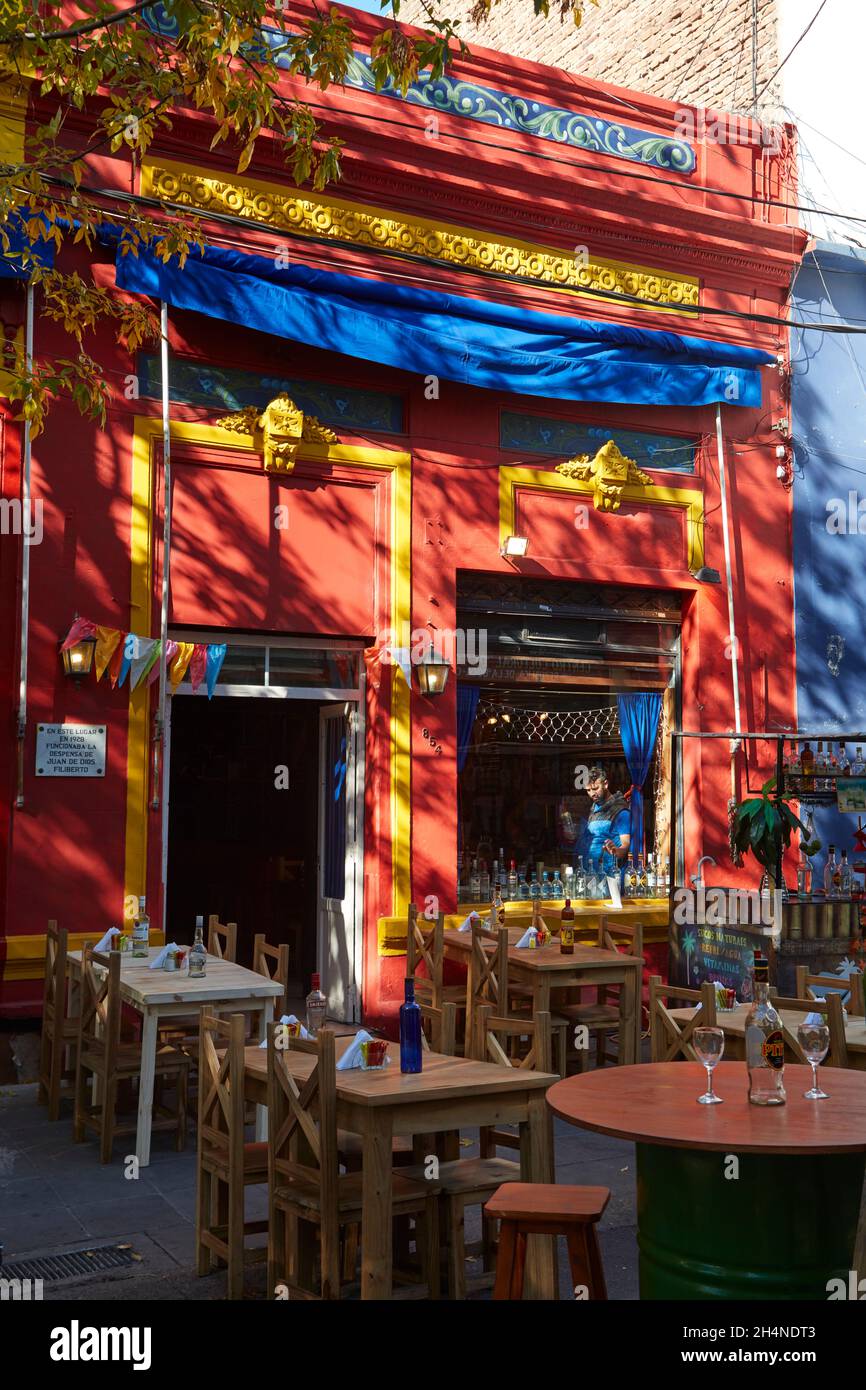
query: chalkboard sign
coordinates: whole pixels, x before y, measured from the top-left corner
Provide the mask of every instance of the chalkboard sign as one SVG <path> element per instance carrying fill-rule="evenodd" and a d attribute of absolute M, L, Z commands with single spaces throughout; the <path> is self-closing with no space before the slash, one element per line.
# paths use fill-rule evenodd
<path fill-rule="evenodd" d="M 767 935 L 735 923 L 709 924 L 698 921 L 684 924 L 672 922 L 670 930 L 670 983 L 697 989 L 706 980 L 717 982 L 736 991 L 739 1002 L 751 1001 L 754 952 L 760 950 L 767 955 Z"/>

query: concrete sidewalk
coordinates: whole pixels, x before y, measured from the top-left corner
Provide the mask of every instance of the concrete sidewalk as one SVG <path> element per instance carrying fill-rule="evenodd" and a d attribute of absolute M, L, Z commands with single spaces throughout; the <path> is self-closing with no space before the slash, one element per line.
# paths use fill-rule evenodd
<path fill-rule="evenodd" d="M 194 1272 L 194 1238 L 196 1166 L 194 1133 L 191 1128 L 187 1152 L 175 1153 L 173 1134 L 155 1133 L 151 1162 L 136 1178 L 124 1176 L 123 1141 L 116 1141 L 114 1163 L 102 1167 L 94 1138 L 74 1145 L 71 1130 L 71 1105 L 64 1101 L 60 1120 L 50 1124 L 44 1106 L 37 1105 L 35 1084 L 0 1088 L 0 1239 L 5 1267 L 26 1256 L 55 1254 L 109 1244 L 130 1244 L 135 1255 L 129 1268 L 44 1284 L 44 1299 L 63 1300 L 225 1299 L 224 1271 L 200 1279 Z M 599 1231 L 610 1299 L 637 1299 L 634 1145 L 573 1128 L 555 1120 L 556 1177 L 559 1182 L 608 1186 L 613 1194 Z M 249 1188 L 246 1195 L 248 1220 L 267 1216 L 266 1189 Z M 265 1266 L 252 1266 L 247 1273 L 247 1293 L 266 1298 Z M 561 1297 L 572 1295 L 563 1245 L 560 1241 Z M 477 1210 L 467 1214 L 467 1239 L 473 1239 L 479 1223 Z"/>

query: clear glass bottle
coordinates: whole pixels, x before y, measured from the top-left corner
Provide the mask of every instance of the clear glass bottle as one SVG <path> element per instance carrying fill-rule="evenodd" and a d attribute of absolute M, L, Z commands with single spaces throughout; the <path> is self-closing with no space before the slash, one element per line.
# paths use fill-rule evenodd
<path fill-rule="evenodd" d="M 769 1000 L 769 963 L 760 952 L 755 952 L 753 974 L 753 1004 L 745 1020 L 745 1048 L 749 1082 L 749 1102 L 762 1106 L 781 1105 L 786 1103 L 784 1084 L 784 1043 L 781 1018 Z"/>
<path fill-rule="evenodd" d="M 848 860 L 847 850 L 843 849 L 841 853 L 840 876 L 840 895 L 844 898 L 850 898 L 852 893 L 853 880 L 852 879 L 852 872 Z"/>
<path fill-rule="evenodd" d="M 587 894 L 587 878 L 582 856 L 578 856 L 576 876 L 575 877 L 575 896 L 579 899 L 586 898 Z"/>
<path fill-rule="evenodd" d="M 670 856 L 666 854 L 665 859 L 663 881 L 663 896 L 670 896 L 671 886 L 670 861 Z"/>
<path fill-rule="evenodd" d="M 306 1026 L 309 1033 L 314 1037 L 326 1022 L 327 1008 L 327 1000 L 321 989 L 320 973 L 313 973 L 311 983 L 311 990 L 306 999 Z"/>
<path fill-rule="evenodd" d="M 490 900 L 491 890 L 491 877 L 487 867 L 486 861 L 482 860 L 480 868 L 479 881 L 480 901 L 485 902 Z"/>
<path fill-rule="evenodd" d="M 851 767 L 851 775 L 856 776 L 863 776 L 866 771 L 866 763 L 864 763 L 862 748 L 856 745 L 855 752 L 855 757 Z"/>
<path fill-rule="evenodd" d="M 518 895 L 519 900 L 524 901 L 529 900 L 531 895 L 530 890 L 530 886 L 527 875 L 525 874 L 519 878 Z"/>
<path fill-rule="evenodd" d="M 529 896 L 531 900 L 539 899 L 540 891 L 536 873 L 534 871 L 531 875 L 529 890 Z"/>
<path fill-rule="evenodd" d="M 559 870 L 555 870 L 553 880 L 550 888 L 551 898 L 556 901 L 562 901 L 565 896 L 563 884 Z"/>
<path fill-rule="evenodd" d="M 481 880 L 477 857 L 472 862 L 470 873 L 469 884 L 470 901 L 476 904 L 481 901 Z"/>
<path fill-rule="evenodd" d="M 840 742 L 838 746 L 837 762 L 838 768 L 838 774 L 840 778 L 850 776 L 850 764 L 847 756 L 846 745 Z"/>
<path fill-rule="evenodd" d="M 542 881 L 540 887 L 540 897 L 542 901 L 550 901 L 553 895 L 551 889 L 551 883 L 548 872 L 544 871 L 542 875 Z"/>
<path fill-rule="evenodd" d="M 836 899 L 840 896 L 841 888 L 841 870 L 836 858 L 835 845 L 830 844 L 828 855 L 824 870 L 824 886 L 826 899 Z"/>
<path fill-rule="evenodd" d="M 507 878 L 507 899 L 513 901 L 519 897 L 519 880 L 514 859 L 512 858 Z"/>
<path fill-rule="evenodd" d="M 400 1036 L 400 1067 L 402 1073 L 421 1073 L 422 1067 L 421 1013 L 414 995 L 414 980 L 408 976 L 405 980 L 404 1002 L 401 1006 L 399 1022 Z"/>
<path fill-rule="evenodd" d="M 825 757 L 823 746 L 823 741 L 818 740 L 814 763 L 815 771 L 815 790 L 821 792 L 827 789 L 828 781 L 825 775 L 827 768 L 827 761 Z"/>
<path fill-rule="evenodd" d="M 150 922 L 146 910 L 146 896 L 140 896 L 138 900 L 138 910 L 133 920 L 132 935 L 132 956 L 140 958 L 147 958 L 149 950 L 149 938 Z"/>
<path fill-rule="evenodd" d="M 196 916 L 194 942 L 188 955 L 188 976 L 195 978 L 205 977 L 207 956 L 203 938 L 203 916 Z"/>
<path fill-rule="evenodd" d="M 657 879 L 656 870 L 654 862 L 654 855 L 650 852 L 647 856 L 647 866 L 646 870 L 647 886 L 647 896 L 651 898 L 656 897 L 657 891 Z"/>
<path fill-rule="evenodd" d="M 805 741 L 800 758 L 802 775 L 800 779 L 800 789 L 805 793 L 814 792 L 816 788 L 815 767 L 815 757 L 809 743 Z"/>

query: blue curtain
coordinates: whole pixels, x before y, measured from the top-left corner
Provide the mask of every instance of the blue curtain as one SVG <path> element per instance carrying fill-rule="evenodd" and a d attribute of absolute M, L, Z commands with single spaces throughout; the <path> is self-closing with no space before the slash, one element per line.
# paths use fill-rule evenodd
<path fill-rule="evenodd" d="M 774 360 L 763 350 L 678 333 L 527 310 L 523 305 L 508 305 L 301 265 L 279 268 L 271 258 L 210 246 L 192 251 L 181 269 L 175 259 L 166 264 L 149 250 L 122 255 L 122 238 L 116 254 L 117 288 L 165 300 L 172 305 L 294 341 L 377 363 L 502 392 L 551 398 L 644 404 L 698 406 L 720 401 L 747 407 L 761 406 L 761 366 Z M 99 231 L 103 242 L 118 241 L 118 229 L 106 226 Z"/>
<path fill-rule="evenodd" d="M 631 841 L 630 852 L 636 856 L 644 852 L 643 789 L 655 746 L 662 699 L 661 691 L 640 692 L 617 696 L 619 724 L 625 756 L 632 782 L 631 806 Z"/>
<path fill-rule="evenodd" d="M 346 814 L 347 734 L 345 719 L 333 718 L 327 722 L 325 745 L 328 791 L 325 808 L 323 886 L 324 896 L 339 900 L 345 898 Z"/>
<path fill-rule="evenodd" d="M 471 736 L 480 695 L 479 687 L 464 683 L 458 682 L 457 687 L 457 767 L 458 773 L 463 771 L 471 744 Z"/>

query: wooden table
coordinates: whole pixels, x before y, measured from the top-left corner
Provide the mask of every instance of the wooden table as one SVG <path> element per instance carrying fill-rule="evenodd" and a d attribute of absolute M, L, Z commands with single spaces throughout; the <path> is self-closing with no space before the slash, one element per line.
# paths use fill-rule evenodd
<path fill-rule="evenodd" d="M 641 1299 L 827 1299 L 830 1278 L 849 1279 L 860 1210 L 866 1150 L 866 1075 L 837 1068 L 823 1074 L 827 1101 L 807 1101 L 802 1093 L 812 1084 L 810 1068 L 785 1066 L 786 1106 L 761 1108 L 747 1102 L 747 1071 L 741 1062 L 723 1061 L 715 1068 L 714 1087 L 725 1103 L 702 1107 L 696 1099 L 706 1088 L 705 1070 L 699 1063 L 672 1062 L 590 1072 L 558 1082 L 547 1093 L 553 1113 L 576 1126 L 636 1142 Z"/>
<path fill-rule="evenodd" d="M 507 927 L 510 946 L 508 956 L 510 981 L 532 988 L 533 1013 L 555 1010 L 555 1002 L 551 1006 L 551 991 L 555 989 L 612 984 L 619 985 L 620 1032 L 619 1063 L 634 1064 L 640 1056 L 640 1033 L 641 1017 L 639 1004 L 643 961 L 639 957 L 629 956 L 616 951 L 575 943 L 573 955 L 561 954 L 558 937 L 545 947 L 516 949 L 516 943 L 525 932 L 519 927 Z M 471 970 L 471 931 L 448 930 L 444 934 L 444 953 L 447 958 L 465 963 Z"/>
<path fill-rule="evenodd" d="M 395 1135 L 415 1136 L 504 1124 L 519 1125 L 521 1178 L 531 1182 L 553 1182 L 554 1166 L 550 1113 L 544 1102 L 545 1092 L 557 1079 L 555 1075 L 509 1068 L 425 1051 L 422 1073 L 402 1075 L 399 1069 L 399 1047 L 389 1043 L 390 1066 L 383 1071 L 337 1070 L 337 1126 L 361 1136 L 363 1143 L 362 1238 L 362 1299 L 388 1299 L 392 1286 L 391 1210 L 392 1140 Z M 555 1299 L 557 1287 L 555 1249 L 550 1238 L 538 1237 L 533 1251 L 528 1251 L 527 1296 L 539 1299 Z M 245 1091 L 247 1098 L 260 1104 L 266 1101 L 267 1053 L 263 1048 L 246 1048 Z M 314 1057 L 288 1050 L 283 1054 L 296 1080 L 305 1080 L 314 1068 Z M 338 1059 L 351 1040 L 338 1038 L 336 1044 Z"/>
<path fill-rule="evenodd" d="M 716 1024 L 725 1034 L 725 1058 L 745 1060 L 744 1038 L 746 1017 L 752 1005 L 744 1002 L 730 1012 L 716 1009 Z M 859 1016 L 849 1017 L 845 1025 L 845 1031 L 849 1068 L 866 1071 L 866 1018 Z M 780 1011 L 780 1016 L 790 1032 L 796 1037 L 797 1027 L 807 1016 L 808 1010 L 786 1010 Z M 671 1017 L 681 1021 L 688 1021 L 694 1013 L 692 1008 L 671 1009 Z"/>
<path fill-rule="evenodd" d="M 264 1038 L 268 1022 L 272 1021 L 274 1000 L 282 994 L 283 986 L 245 968 L 211 955 L 207 956 L 205 977 L 190 978 L 185 973 L 151 969 L 143 959 L 124 952 L 121 957 L 120 982 L 121 998 L 142 1015 L 141 1064 L 139 1084 L 136 1153 L 140 1167 L 149 1166 L 156 1048 L 158 1024 L 162 1020 L 196 1014 L 201 1005 L 209 1004 L 218 1012 L 260 1012 L 259 1037 Z M 74 951 L 68 956 L 74 981 L 80 977 L 81 951 Z M 256 1134 L 264 1138 L 264 1115 L 262 1111 Z M 163 948 L 153 946 L 149 951 L 150 960 Z"/>

